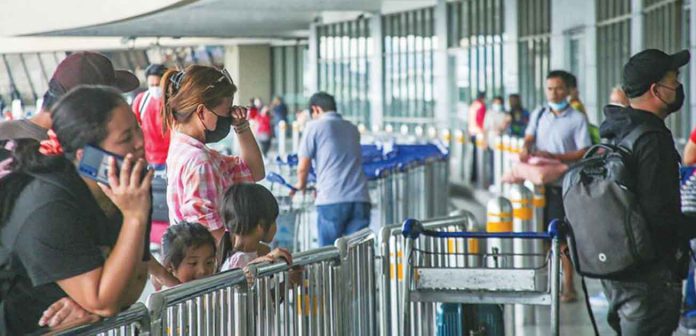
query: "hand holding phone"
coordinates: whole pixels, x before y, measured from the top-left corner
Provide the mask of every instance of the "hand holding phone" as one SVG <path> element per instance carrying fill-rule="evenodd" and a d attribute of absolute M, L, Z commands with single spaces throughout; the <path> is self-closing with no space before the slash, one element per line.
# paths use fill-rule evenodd
<path fill-rule="evenodd" d="M 135 160 L 130 153 L 124 158 L 92 146 L 86 146 L 78 169 L 81 175 L 96 180 L 106 195 L 119 209 L 125 218 L 137 218 L 143 223 L 147 221 L 151 205 L 151 184 L 153 176 L 153 170 L 148 170 L 146 161 L 142 159 Z"/>
<path fill-rule="evenodd" d="M 119 209 L 123 213 L 124 219 L 131 218 L 137 219 L 139 223 L 146 223 L 149 217 L 151 206 L 151 185 L 154 173 L 153 170 L 147 170 L 147 165 L 144 159 L 135 160 L 130 153 L 124 159 L 121 167 L 120 174 L 117 175 L 117 159 L 113 157 L 109 158 L 108 185 L 101 183 L 98 184 L 104 192 Z"/>

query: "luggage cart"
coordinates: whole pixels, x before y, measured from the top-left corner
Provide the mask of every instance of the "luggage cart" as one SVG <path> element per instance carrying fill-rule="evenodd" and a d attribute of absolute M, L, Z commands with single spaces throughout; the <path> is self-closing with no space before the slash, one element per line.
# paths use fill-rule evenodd
<path fill-rule="evenodd" d="M 312 225 L 317 221 L 313 220 L 314 210 L 314 200 L 311 194 L 313 187 L 308 187 L 306 193 L 300 193 L 300 195 L 290 196 L 290 192 L 297 192 L 297 190 L 281 176 L 275 173 L 270 173 L 266 176 L 266 180 L 271 183 L 270 189 L 275 195 L 279 205 L 280 213 L 276 222 L 278 231 L 271 247 L 284 247 L 294 252 L 305 251 L 315 247 L 316 235 Z M 277 190 L 276 185 L 285 189 L 282 192 Z"/>
<path fill-rule="evenodd" d="M 403 235 L 406 240 L 403 263 L 405 266 L 403 288 L 403 307 L 408 307 L 410 302 L 431 302 L 477 304 L 501 304 L 548 305 L 551 309 L 551 335 L 559 335 L 559 291 L 560 281 L 559 236 L 560 221 L 554 220 L 549 227 L 548 233 L 536 233 L 532 232 L 512 233 L 449 232 L 426 230 L 418 220 L 408 219 L 403 223 Z M 550 253 L 538 267 L 526 268 L 512 268 L 512 259 L 522 257 L 539 258 L 539 255 L 529 254 L 499 253 L 494 249 L 492 253 L 481 255 L 484 261 L 481 265 L 493 265 L 495 268 L 448 268 L 428 267 L 427 262 L 431 254 L 442 254 L 415 247 L 414 243 L 420 235 L 439 238 L 489 239 L 492 243 L 516 239 L 532 239 L 551 240 L 552 245 Z M 403 309 L 402 335 L 411 335 L 411 309 Z"/>

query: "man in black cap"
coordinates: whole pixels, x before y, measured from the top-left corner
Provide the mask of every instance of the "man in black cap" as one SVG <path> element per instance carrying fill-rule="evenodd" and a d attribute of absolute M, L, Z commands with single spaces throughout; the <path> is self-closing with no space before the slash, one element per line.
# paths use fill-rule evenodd
<path fill-rule="evenodd" d="M 653 49 L 649 49 L 634 55 L 623 68 L 623 88 L 630 101 L 630 107 L 610 105 L 605 107 L 606 120 L 600 127 L 601 136 L 615 143 L 621 142 L 629 133 L 640 125 L 645 129 L 633 144 L 630 167 L 637 181 L 635 191 L 639 205 L 648 223 L 657 255 L 655 260 L 648 262 L 637 271 L 618 280 L 602 280 L 604 291 L 609 301 L 608 323 L 621 335 L 672 335 L 679 321 L 681 301 L 681 280 L 685 277 L 688 267 L 688 241 L 696 235 L 695 227 L 681 211 L 679 183 L 679 155 L 675 148 L 673 137 L 664 121 L 669 115 L 680 110 L 684 101 L 684 89 L 678 78 L 680 68 L 689 62 L 689 52 L 685 50 L 672 55 Z"/>
<path fill-rule="evenodd" d="M 112 63 L 106 56 L 93 52 L 77 52 L 66 57 L 57 67 L 49 83 L 49 87 L 43 98 L 43 103 L 39 112 L 29 120 L 24 119 L 0 122 L 0 141 L 12 139 L 28 138 L 40 141 L 48 139 L 47 132 L 52 125 L 50 109 L 55 101 L 73 88 L 80 85 L 104 85 L 114 87 L 125 93 L 136 89 L 139 85 L 139 81 L 135 75 L 125 70 L 114 70 Z"/>

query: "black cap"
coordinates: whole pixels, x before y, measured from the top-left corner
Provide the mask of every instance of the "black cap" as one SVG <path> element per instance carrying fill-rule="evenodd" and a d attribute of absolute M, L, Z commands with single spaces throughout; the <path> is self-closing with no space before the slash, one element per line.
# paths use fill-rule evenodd
<path fill-rule="evenodd" d="M 146 68 L 145 73 L 146 77 L 150 76 L 154 76 L 161 77 L 163 76 L 167 69 L 164 65 L 160 64 L 151 64 Z"/>
<path fill-rule="evenodd" d="M 623 89 L 629 98 L 634 98 L 640 96 L 646 92 L 652 84 L 660 81 L 668 71 L 676 70 L 689 62 L 690 54 L 688 50 L 683 50 L 674 54 L 670 55 L 656 49 L 648 49 L 638 53 L 630 58 L 623 68 Z"/>

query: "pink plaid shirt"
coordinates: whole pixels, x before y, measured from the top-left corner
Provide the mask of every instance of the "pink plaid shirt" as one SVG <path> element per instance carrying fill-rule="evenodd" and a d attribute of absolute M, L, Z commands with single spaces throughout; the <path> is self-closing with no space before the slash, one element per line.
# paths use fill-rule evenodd
<path fill-rule="evenodd" d="M 209 148 L 203 143 L 187 135 L 177 132 L 173 132 L 167 162 L 167 173 L 168 181 L 167 196 L 170 224 L 175 224 L 184 221 L 200 223 L 212 230 L 223 228 L 224 224 L 220 212 L 224 193 L 229 186 L 240 183 L 254 183 L 251 172 L 246 163 L 236 156 L 226 156 Z"/>

